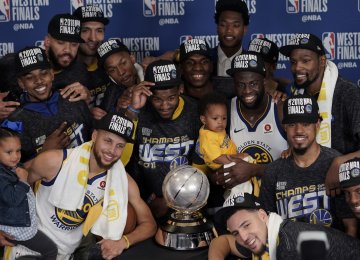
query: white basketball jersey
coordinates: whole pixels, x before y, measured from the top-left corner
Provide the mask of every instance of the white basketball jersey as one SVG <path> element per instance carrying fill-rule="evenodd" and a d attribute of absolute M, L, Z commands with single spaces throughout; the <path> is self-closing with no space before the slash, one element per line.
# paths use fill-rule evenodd
<path fill-rule="evenodd" d="M 88 180 L 87 190 L 85 196 L 83 206 L 81 210 L 73 211 L 63 210 L 55 207 L 48 202 L 48 200 L 52 186 L 55 181 L 55 177 L 51 182 L 46 182 L 42 181 L 36 193 L 36 207 L 39 220 L 39 228 L 56 243 L 60 254 L 69 254 L 73 253 L 80 243 L 82 236 L 82 227 L 90 208 L 103 198 L 106 184 L 106 172 L 98 175 Z"/>
<path fill-rule="evenodd" d="M 238 97 L 234 97 L 231 102 L 231 111 L 230 134 L 231 138 L 237 147 L 237 153 L 247 153 L 256 159 L 257 164 L 267 164 L 279 158 L 282 151 L 287 149 L 286 135 L 281 125 L 278 115 L 277 107 L 275 103 L 271 101 L 271 97 L 268 98 L 268 103 L 264 113 L 254 125 L 251 125 L 241 114 Z"/>

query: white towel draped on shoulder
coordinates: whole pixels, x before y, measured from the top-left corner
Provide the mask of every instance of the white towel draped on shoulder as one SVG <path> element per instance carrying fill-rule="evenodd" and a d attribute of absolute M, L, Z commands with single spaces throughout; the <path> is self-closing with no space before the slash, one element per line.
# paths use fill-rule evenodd
<path fill-rule="evenodd" d="M 76 148 L 67 150 L 68 155 L 64 162 L 52 188 L 49 198 L 49 202 L 53 205 L 59 208 L 72 211 L 82 208 L 86 191 L 89 171 L 89 165 L 90 151 L 92 146 L 92 142 L 87 142 Z M 122 233 L 125 227 L 127 216 L 128 190 L 128 179 L 122 162 L 119 160 L 107 171 L 106 184 L 102 211 L 91 230 L 95 234 L 100 236 L 106 239 L 117 240 L 122 237 Z"/>

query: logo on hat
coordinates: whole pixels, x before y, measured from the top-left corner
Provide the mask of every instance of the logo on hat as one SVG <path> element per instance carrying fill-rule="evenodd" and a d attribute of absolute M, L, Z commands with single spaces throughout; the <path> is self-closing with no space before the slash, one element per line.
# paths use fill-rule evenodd
<path fill-rule="evenodd" d="M 287 0 L 286 3 L 286 12 L 289 13 L 299 13 L 299 0 Z"/>
<path fill-rule="evenodd" d="M 10 0 L 0 0 L 0 22 L 6 22 L 10 21 Z"/>
<path fill-rule="evenodd" d="M 351 177 L 355 178 L 359 176 L 360 174 L 360 169 L 358 168 L 353 168 L 350 172 Z"/>
<path fill-rule="evenodd" d="M 241 204 L 245 202 L 245 198 L 242 196 L 237 196 L 239 197 L 235 198 L 235 203 Z"/>
<path fill-rule="evenodd" d="M 43 55 L 40 53 L 35 56 L 37 56 L 37 60 L 41 62 L 44 61 Z"/>
<path fill-rule="evenodd" d="M 155 83 L 162 82 L 171 81 L 169 80 L 176 79 L 177 77 L 177 73 L 176 68 L 174 64 L 169 64 L 165 65 L 155 66 L 153 67 L 153 71 L 154 79 Z"/>
<path fill-rule="evenodd" d="M 324 32 L 322 35 L 322 39 L 323 45 L 325 50 L 326 58 L 330 60 L 334 60 L 335 58 L 335 48 L 336 42 L 335 33 L 333 32 Z"/>
<path fill-rule="evenodd" d="M 255 68 L 256 68 L 258 64 L 256 60 L 250 60 L 249 65 L 250 67 Z"/>
<path fill-rule="evenodd" d="M 311 104 L 307 104 L 306 106 L 305 104 L 305 112 L 311 114 L 312 112 L 312 105 Z"/>
<path fill-rule="evenodd" d="M 152 17 L 156 16 L 156 6 L 157 4 L 156 0 L 143 0 L 143 16 L 146 17 Z"/>
<path fill-rule="evenodd" d="M 309 43 L 309 39 L 307 38 L 304 38 L 300 39 L 300 44 L 301 44 L 305 45 Z"/>

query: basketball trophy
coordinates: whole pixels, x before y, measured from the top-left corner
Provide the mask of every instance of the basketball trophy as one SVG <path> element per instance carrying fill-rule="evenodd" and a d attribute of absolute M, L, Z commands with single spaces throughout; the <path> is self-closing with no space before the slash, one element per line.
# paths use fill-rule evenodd
<path fill-rule="evenodd" d="M 218 236 L 212 222 L 206 219 L 199 211 L 202 207 L 206 205 L 210 190 L 209 186 L 209 182 L 205 174 L 199 170 L 189 165 L 183 165 L 174 169 L 168 173 L 164 180 L 162 187 L 163 194 L 167 204 L 171 208 L 175 210 L 165 224 L 159 227 L 155 237 L 156 242 L 162 246 L 177 250 L 190 250 L 208 247 L 212 239 Z"/>

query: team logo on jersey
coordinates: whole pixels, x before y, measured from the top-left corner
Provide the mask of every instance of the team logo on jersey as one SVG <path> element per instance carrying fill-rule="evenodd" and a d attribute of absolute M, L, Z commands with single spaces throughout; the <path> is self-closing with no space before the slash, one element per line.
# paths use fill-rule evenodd
<path fill-rule="evenodd" d="M 0 22 L 6 22 L 10 21 L 10 0 L 0 0 Z"/>
<path fill-rule="evenodd" d="M 85 1 L 83 0 L 70 0 L 70 13 L 72 13 L 78 8 L 85 5 Z"/>
<path fill-rule="evenodd" d="M 336 42 L 335 33 L 333 32 L 324 32 L 322 35 L 322 40 L 323 44 L 326 54 L 327 59 L 332 60 L 336 59 L 335 58 L 335 52 Z"/>
<path fill-rule="evenodd" d="M 286 12 L 289 13 L 299 13 L 299 0 L 287 0 L 286 3 Z"/>
<path fill-rule="evenodd" d="M 146 17 L 152 17 L 156 16 L 156 9 L 157 1 L 155 0 L 143 0 L 143 15 Z"/>
<path fill-rule="evenodd" d="M 263 133 L 266 134 L 273 133 L 273 128 L 272 124 L 268 123 L 264 124 L 263 125 Z"/>
<path fill-rule="evenodd" d="M 314 224 L 321 224 L 327 227 L 330 227 L 333 221 L 332 217 L 329 211 L 325 209 L 316 209 L 310 214 L 309 223 Z"/>
<path fill-rule="evenodd" d="M 61 208 L 55 208 L 55 213 L 57 218 L 61 223 L 67 227 L 76 227 L 80 225 L 85 219 L 87 215 L 87 214 L 91 208 L 95 203 L 94 202 L 88 194 L 86 194 L 85 197 L 83 206 L 81 210 L 72 211 L 60 209 Z"/>
<path fill-rule="evenodd" d="M 251 35 L 251 40 L 255 39 L 256 38 L 260 38 L 261 39 L 265 38 L 265 35 L 261 33 L 255 33 Z"/>
<path fill-rule="evenodd" d="M 187 165 L 189 162 L 187 158 L 188 157 L 183 156 L 179 156 L 175 158 L 171 161 L 170 166 L 170 170 L 172 170 L 181 165 Z"/>
<path fill-rule="evenodd" d="M 184 35 L 180 36 L 180 44 L 181 44 L 186 41 L 189 40 L 193 39 L 192 35 Z"/>

